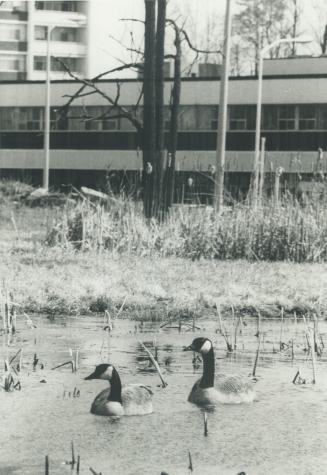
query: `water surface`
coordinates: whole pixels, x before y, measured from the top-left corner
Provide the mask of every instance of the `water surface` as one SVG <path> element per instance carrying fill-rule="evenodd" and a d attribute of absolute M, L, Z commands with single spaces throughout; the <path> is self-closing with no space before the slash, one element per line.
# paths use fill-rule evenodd
<path fill-rule="evenodd" d="M 223 337 L 217 331 L 217 321 L 200 321 L 201 329 L 193 333 L 190 329 L 160 328 L 160 324 L 145 323 L 140 330 L 133 321 L 117 320 L 111 334 L 104 330 L 103 318 L 93 317 L 59 318 L 52 321 L 43 316 L 34 321 L 38 328 L 28 328 L 24 320 L 19 321 L 17 335 L 8 347 L 6 337 L 2 337 L 1 358 L 12 357 L 19 348 L 23 347 L 23 365 L 20 378 L 23 389 L 9 393 L 0 390 L 1 423 L 0 428 L 0 474 L 43 475 L 45 454 L 50 457 L 50 474 L 72 474 L 71 466 L 64 464 L 71 459 L 71 440 L 81 458 L 80 474 L 90 474 L 89 467 L 103 474 L 159 474 L 164 470 L 171 475 L 188 473 L 190 451 L 195 474 L 236 474 L 243 471 L 249 474 L 327 474 L 327 442 L 326 431 L 327 409 L 327 351 L 323 353 L 317 364 L 317 384 L 293 385 L 292 380 L 298 368 L 309 384 L 312 378 L 311 358 L 304 352 L 305 343 L 303 323 L 285 322 L 282 338 L 286 344 L 292 337 L 294 341 L 294 359 L 289 348 L 279 352 L 280 321 L 263 321 L 261 329 L 264 333 L 264 339 L 256 373 L 259 380 L 255 383 L 257 401 L 249 405 L 221 405 L 208 414 L 208 438 L 203 435 L 203 411 L 186 400 L 194 381 L 201 375 L 202 367 L 193 368 L 191 352 L 182 352 L 183 346 L 189 345 L 195 336 L 208 336 L 213 340 L 216 350 L 217 366 L 221 372 L 249 375 L 252 371 L 257 343 L 255 320 L 248 319 L 237 342 L 237 351 L 227 354 Z M 103 362 L 111 362 L 117 367 L 123 383 L 138 382 L 151 386 L 154 392 L 154 413 L 149 416 L 114 419 L 92 415 L 89 411 L 92 400 L 105 386 L 105 381 L 83 381 L 96 365 Z M 140 346 L 139 340 L 152 347 L 154 338 L 158 346 L 158 357 L 168 387 L 162 389 L 157 373 L 153 370 Z M 54 370 L 50 369 L 70 359 L 69 348 L 79 349 L 79 369 L 75 375 L 68 365 Z M 323 323 L 319 325 L 324 339 L 327 325 Z M 32 362 L 35 353 L 39 361 L 34 371 Z"/>

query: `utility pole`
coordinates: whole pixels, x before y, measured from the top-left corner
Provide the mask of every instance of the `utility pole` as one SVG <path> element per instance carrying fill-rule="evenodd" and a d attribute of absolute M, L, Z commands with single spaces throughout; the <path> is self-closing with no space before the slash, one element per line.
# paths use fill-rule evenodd
<path fill-rule="evenodd" d="M 226 138 L 227 118 L 227 109 L 228 87 L 228 82 L 230 63 L 230 48 L 231 26 L 231 0 L 227 0 L 226 5 L 224 36 L 225 39 L 224 44 L 224 53 L 222 65 L 222 71 L 220 85 L 220 98 L 219 103 L 218 126 L 217 140 L 216 161 L 216 166 L 217 174 L 215 184 L 215 208 L 218 212 L 222 210 L 223 202 L 224 183 L 225 161 Z"/>
<path fill-rule="evenodd" d="M 144 0 L 145 4 L 145 25 L 144 48 L 144 74 L 143 83 L 144 95 L 143 118 L 143 170 L 144 192 L 144 209 L 146 218 L 152 218 L 154 210 L 153 208 L 154 192 L 154 176 L 157 170 L 155 160 L 156 149 L 155 106 L 155 98 L 156 94 L 155 87 L 155 57 L 156 29 L 156 0 Z"/>
<path fill-rule="evenodd" d="M 47 39 L 46 46 L 47 44 L 46 57 L 46 92 L 45 115 L 44 143 L 45 160 L 44 162 L 43 173 L 43 187 L 47 192 L 49 189 L 49 177 L 50 155 L 50 84 L 51 62 L 50 45 L 51 37 L 51 33 L 54 27 L 50 25 L 46 27 L 47 33 Z"/>

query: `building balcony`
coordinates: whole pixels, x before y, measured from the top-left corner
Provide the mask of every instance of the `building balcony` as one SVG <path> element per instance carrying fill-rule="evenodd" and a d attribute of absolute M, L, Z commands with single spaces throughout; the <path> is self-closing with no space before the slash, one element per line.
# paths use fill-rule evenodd
<path fill-rule="evenodd" d="M 61 56 L 80 57 L 84 57 L 87 53 L 87 49 L 86 45 L 80 43 L 70 42 L 63 42 L 51 41 L 50 46 L 50 54 L 53 56 Z M 39 40 L 34 42 L 33 53 L 36 56 L 46 56 L 47 50 L 47 42 Z"/>
<path fill-rule="evenodd" d="M 39 10 L 35 10 L 34 17 L 34 23 L 37 25 L 53 25 L 65 27 L 66 26 L 72 26 L 75 22 L 77 28 L 81 28 L 86 27 L 87 23 L 87 18 L 85 14 L 78 12 L 47 11 Z"/>
<path fill-rule="evenodd" d="M 14 41 L 2 41 L 4 40 L 0 41 L 0 51 L 17 52 L 26 52 L 27 50 L 27 44 L 26 42 Z"/>
<path fill-rule="evenodd" d="M 25 11 L 17 9 L 14 9 L 10 11 L 8 10 L 0 10 L 0 20 L 20 21 L 24 21 L 26 22 L 28 18 L 28 13 Z"/>

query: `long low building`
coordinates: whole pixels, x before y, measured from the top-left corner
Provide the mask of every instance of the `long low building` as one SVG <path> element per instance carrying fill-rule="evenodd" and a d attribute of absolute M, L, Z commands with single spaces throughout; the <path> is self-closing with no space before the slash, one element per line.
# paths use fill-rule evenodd
<path fill-rule="evenodd" d="M 297 175 L 326 171 L 326 161 L 318 151 L 327 149 L 327 57 L 313 58 L 297 58 L 265 61 L 262 106 L 262 136 L 266 137 L 265 171 L 272 172 L 281 165 L 291 181 Z M 105 94 L 86 94 L 91 91 L 86 88 L 82 97 L 74 101 L 66 118 L 59 120 L 56 111 L 77 91 L 79 84 L 74 81 L 52 81 L 51 86 L 51 111 L 50 164 L 53 183 L 71 182 L 92 185 L 96 176 L 104 171 L 123 170 L 138 171 L 142 169 L 141 138 L 132 124 L 125 118 L 101 118 L 93 121 L 87 118 L 104 115 L 110 106 L 103 95 L 115 97 L 117 93 L 117 80 L 101 80 L 96 84 Z M 0 166 L 3 176 L 9 176 L 22 171 L 34 180 L 40 180 L 43 165 L 45 84 L 39 81 L 18 82 L 0 82 Z M 191 173 L 201 172 L 206 173 L 215 162 L 215 154 L 217 134 L 220 82 L 219 78 L 193 77 L 183 79 L 179 120 L 177 171 Z M 229 182 L 237 186 L 248 181 L 253 166 L 257 87 L 258 83 L 256 76 L 246 77 L 231 77 L 229 82 L 227 146 L 226 170 L 230 178 Z M 119 80 L 120 93 L 119 104 L 132 111 L 141 91 L 142 82 L 137 79 Z M 169 104 L 173 80 L 165 79 L 165 111 L 167 132 L 169 127 Z M 142 101 L 136 112 L 142 117 Z M 168 148 L 170 138 L 166 133 L 166 144 Z"/>

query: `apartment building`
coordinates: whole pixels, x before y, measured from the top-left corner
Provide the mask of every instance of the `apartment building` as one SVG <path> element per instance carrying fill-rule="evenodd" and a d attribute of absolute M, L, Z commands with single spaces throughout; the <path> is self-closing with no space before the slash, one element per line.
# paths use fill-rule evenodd
<path fill-rule="evenodd" d="M 48 28 L 49 30 L 49 53 L 51 57 L 51 78 L 60 80 L 70 78 L 62 63 L 54 58 L 60 58 L 69 68 L 73 72 L 82 76 L 88 76 L 88 15 L 89 1 L 64 1 L 12 1 L 0 1 L 0 81 L 33 80 L 44 80 L 46 76 L 46 64 L 48 41 Z"/>

